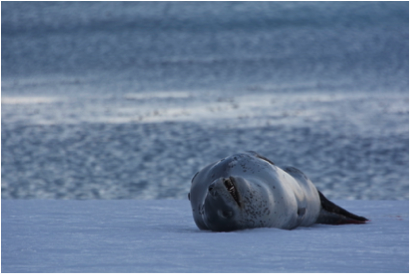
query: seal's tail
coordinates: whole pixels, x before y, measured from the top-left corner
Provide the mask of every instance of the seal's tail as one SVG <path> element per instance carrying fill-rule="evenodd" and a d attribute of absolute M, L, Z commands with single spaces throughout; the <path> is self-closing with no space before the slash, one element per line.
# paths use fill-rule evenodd
<path fill-rule="evenodd" d="M 318 192 L 320 197 L 321 203 L 321 210 L 318 218 L 317 223 L 338 225 L 341 224 L 363 224 L 370 220 L 364 217 L 358 216 L 349 212 L 342 208 L 336 205 L 330 201 L 319 191 Z"/>

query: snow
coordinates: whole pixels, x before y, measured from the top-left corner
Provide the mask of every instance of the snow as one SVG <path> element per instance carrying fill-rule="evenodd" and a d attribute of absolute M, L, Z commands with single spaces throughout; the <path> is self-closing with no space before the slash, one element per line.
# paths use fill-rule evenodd
<path fill-rule="evenodd" d="M 354 213 L 370 218 L 371 222 L 365 225 L 343 225 L 337 226 L 319 225 L 287 231 L 273 228 L 266 228 L 220 233 L 201 231 L 195 226 L 188 201 L 179 200 L 2 200 L 2 272 L 409 272 L 409 201 L 334 201 L 339 205 Z"/>

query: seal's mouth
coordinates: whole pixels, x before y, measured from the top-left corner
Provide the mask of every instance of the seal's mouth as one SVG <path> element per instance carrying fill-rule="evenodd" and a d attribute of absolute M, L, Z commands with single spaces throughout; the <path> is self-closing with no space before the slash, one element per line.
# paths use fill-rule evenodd
<path fill-rule="evenodd" d="M 228 177 L 230 178 L 224 180 L 224 184 L 226 188 L 233 198 L 238 205 L 240 207 L 239 196 L 238 192 L 234 184 L 234 179 L 232 177 Z"/>

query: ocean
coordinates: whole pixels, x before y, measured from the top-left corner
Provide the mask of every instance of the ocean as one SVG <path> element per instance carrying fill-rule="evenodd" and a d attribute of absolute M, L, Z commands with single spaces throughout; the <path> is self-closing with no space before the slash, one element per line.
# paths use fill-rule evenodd
<path fill-rule="evenodd" d="M 192 176 L 203 167 L 233 153 L 252 150 L 270 159 L 279 166 L 293 166 L 303 171 L 328 199 L 363 200 L 408 200 L 409 184 L 409 2 L 1 2 L 1 86 L 1 199 L 187 199 Z"/>

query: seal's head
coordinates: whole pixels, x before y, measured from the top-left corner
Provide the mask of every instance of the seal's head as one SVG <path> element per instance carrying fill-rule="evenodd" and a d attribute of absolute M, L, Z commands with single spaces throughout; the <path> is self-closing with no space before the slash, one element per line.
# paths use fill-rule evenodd
<path fill-rule="evenodd" d="M 254 181 L 238 176 L 226 176 L 214 180 L 205 185 L 199 180 L 193 183 L 189 196 L 190 198 L 195 222 L 200 229 L 206 229 L 216 231 L 229 231 L 264 226 L 267 219 L 270 213 L 266 201 L 272 198 L 262 185 Z"/>
<path fill-rule="evenodd" d="M 209 229 L 217 231 L 227 231 L 237 229 L 240 224 L 238 218 L 241 213 L 241 204 L 235 180 L 232 176 L 228 178 L 220 178 L 216 180 L 209 185 L 207 194 L 203 205 L 204 211 L 203 220 Z"/>

